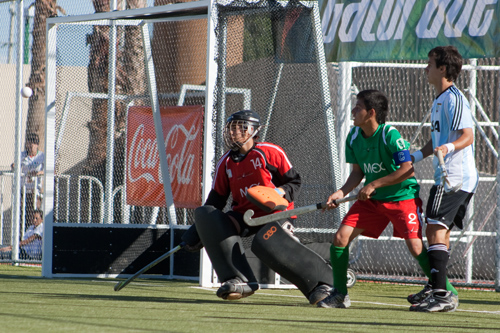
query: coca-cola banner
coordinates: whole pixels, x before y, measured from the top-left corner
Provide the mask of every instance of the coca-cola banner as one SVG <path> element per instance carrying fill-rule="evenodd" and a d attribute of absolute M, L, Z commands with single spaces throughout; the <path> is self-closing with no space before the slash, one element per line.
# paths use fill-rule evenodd
<path fill-rule="evenodd" d="M 202 144 L 203 122 L 203 106 L 176 106 L 174 107 L 161 107 L 160 110 L 171 184 L 175 207 L 182 208 L 195 208 L 201 205 Z M 135 106 L 129 108 L 127 124 L 127 167 L 126 188 L 127 204 L 138 206 L 166 206 L 153 118 L 151 107 Z"/>

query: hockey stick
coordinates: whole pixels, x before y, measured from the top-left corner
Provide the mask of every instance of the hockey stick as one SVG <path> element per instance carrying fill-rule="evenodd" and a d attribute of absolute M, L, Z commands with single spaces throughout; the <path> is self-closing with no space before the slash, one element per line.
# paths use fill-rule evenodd
<path fill-rule="evenodd" d="M 318 203 L 286 211 L 285 211 L 260 217 L 252 219 L 251 217 L 254 215 L 254 211 L 250 209 L 245 212 L 243 218 L 245 223 L 249 226 L 258 226 L 294 216 L 299 215 L 326 208 L 326 203 Z M 356 200 L 358 196 L 354 195 L 335 200 L 336 204 L 338 204 L 350 201 Z"/>
<path fill-rule="evenodd" d="M 443 155 L 441 150 L 437 150 L 437 155 L 439 162 L 440 167 L 442 170 L 442 174 L 444 179 L 446 183 L 449 187 L 447 190 L 444 183 L 443 182 L 443 186 L 445 190 L 445 192 L 456 192 L 462 187 L 462 183 L 457 184 L 456 186 L 452 187 L 451 184 L 448 179 L 448 174 L 446 169 L 444 160 Z"/>
<path fill-rule="evenodd" d="M 425 123 L 430 116 L 432 112 L 432 110 L 429 110 L 427 114 L 425 116 L 415 132 L 414 135 L 410 141 L 410 145 L 413 146 L 413 144 L 417 138 L 420 133 L 421 130 L 425 124 Z"/>
<path fill-rule="evenodd" d="M 122 289 L 132 281 L 145 272 L 158 264 L 172 255 L 179 250 L 183 248 L 186 244 L 185 242 L 182 242 L 174 248 L 169 251 L 150 263 L 137 272 L 126 280 L 118 282 L 114 287 L 114 291 L 118 291 Z"/>
<path fill-rule="evenodd" d="M 474 214 L 473 215 L 468 221 L 467 225 L 463 227 L 461 232 L 455 241 L 455 246 L 452 247 L 449 253 L 450 258 L 452 254 L 456 248 L 458 246 L 461 239 L 469 228 L 473 221 L 475 221 L 475 220 L 478 215 L 478 214 L 483 212 L 483 206 L 486 202 L 486 201 L 490 196 L 493 192 L 497 186 L 495 182 L 493 184 L 481 203 L 479 209 L 475 210 Z"/>
<path fill-rule="evenodd" d="M 492 206 L 490 209 L 490 210 L 480 226 L 476 231 L 477 232 L 483 231 L 482 230 L 483 228 L 491 216 L 494 212 L 496 208 L 496 206 Z M 462 258 L 466 258 L 465 257 L 478 237 L 479 235 L 476 234 L 473 238 L 471 242 L 469 243 L 467 247 L 464 251 L 462 255 Z"/>

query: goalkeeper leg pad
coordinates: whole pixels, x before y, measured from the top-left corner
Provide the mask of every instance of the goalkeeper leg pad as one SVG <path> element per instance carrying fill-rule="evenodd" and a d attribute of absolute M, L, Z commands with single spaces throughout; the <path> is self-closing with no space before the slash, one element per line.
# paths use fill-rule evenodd
<path fill-rule="evenodd" d="M 276 221 L 265 225 L 255 236 L 251 246 L 252 251 L 261 261 L 288 281 L 297 286 L 300 291 L 308 298 L 316 287 L 323 285 L 333 285 L 333 275 L 331 267 L 326 260 L 310 249 L 293 239 Z"/>
<path fill-rule="evenodd" d="M 242 282 L 257 282 L 253 272 L 246 258 L 241 238 L 238 234 L 234 224 L 226 214 L 212 206 L 200 206 L 195 211 L 195 222 L 197 231 L 205 248 L 220 281 L 224 282 L 238 277 Z"/>

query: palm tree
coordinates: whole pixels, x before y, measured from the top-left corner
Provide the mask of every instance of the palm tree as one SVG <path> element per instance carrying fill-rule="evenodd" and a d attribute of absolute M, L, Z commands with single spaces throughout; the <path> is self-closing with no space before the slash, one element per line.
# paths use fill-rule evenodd
<path fill-rule="evenodd" d="M 45 66 L 46 60 L 46 18 L 56 16 L 58 8 L 61 12 L 65 12 L 61 8 L 56 5 L 56 0 L 37 0 L 35 3 L 35 11 L 33 31 L 33 38 L 31 66 L 31 73 L 27 85 L 33 89 L 33 95 L 29 98 L 26 133 L 35 133 L 39 135 L 40 139 L 40 150 L 45 147 L 44 139 L 45 129 L 45 74 L 46 70 Z"/>
<path fill-rule="evenodd" d="M 129 26 L 124 29 L 118 28 L 118 34 L 124 37 L 124 48 L 117 47 L 116 82 L 116 94 L 145 94 L 145 85 L 142 76 L 144 72 L 144 63 L 138 56 L 143 53 L 139 27 Z M 94 99 L 92 105 L 92 117 L 88 125 L 90 133 L 90 140 L 86 163 L 86 172 L 103 180 L 106 155 L 106 141 L 108 100 Z M 102 93 L 108 93 L 109 43 L 109 26 L 94 26 L 92 34 L 87 36 L 87 42 L 90 47 L 90 59 L 88 71 L 88 82 L 89 92 Z M 125 135 L 125 106 L 117 101 L 115 111 L 115 158 L 123 159 L 122 154 Z M 96 12 L 110 11 L 110 0 L 92 0 Z M 127 9 L 142 8 L 147 5 L 147 0 L 127 0 Z M 118 171 L 115 178 L 115 182 L 121 178 L 122 173 Z M 118 1 L 118 8 L 122 7 L 122 2 Z M 119 168 L 123 163 L 115 163 Z"/>

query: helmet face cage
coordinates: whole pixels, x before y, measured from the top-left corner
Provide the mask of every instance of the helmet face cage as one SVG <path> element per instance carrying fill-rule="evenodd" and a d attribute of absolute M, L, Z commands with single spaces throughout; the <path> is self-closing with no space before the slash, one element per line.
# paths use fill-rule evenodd
<path fill-rule="evenodd" d="M 258 125 L 253 123 L 246 120 L 231 120 L 226 123 L 224 130 L 224 139 L 226 144 L 228 148 L 234 151 L 238 150 L 257 134 L 260 128 Z M 235 138 L 237 130 L 241 135 Z"/>

